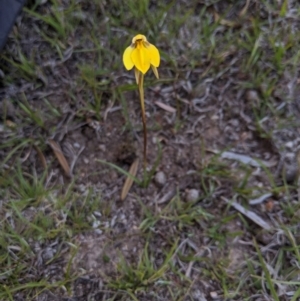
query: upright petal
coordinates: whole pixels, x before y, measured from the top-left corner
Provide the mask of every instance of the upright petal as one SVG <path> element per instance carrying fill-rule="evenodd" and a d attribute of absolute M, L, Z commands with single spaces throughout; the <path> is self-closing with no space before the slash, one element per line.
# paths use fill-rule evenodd
<path fill-rule="evenodd" d="M 145 42 L 147 42 L 147 40 L 145 36 L 141 34 L 136 35 L 134 38 L 133 36 L 132 42 L 133 44 L 136 43 L 137 40 L 141 40 Z"/>
<path fill-rule="evenodd" d="M 131 55 L 134 49 L 134 48 L 130 46 L 126 48 L 123 54 L 123 63 L 126 69 L 129 70 L 133 68 L 134 64 L 134 63 L 131 58 Z"/>
<path fill-rule="evenodd" d="M 153 67 L 158 67 L 160 63 L 160 55 L 158 49 L 152 44 L 148 43 L 147 50 L 149 50 L 150 54 L 150 61 L 151 65 L 155 66 Z"/>
<path fill-rule="evenodd" d="M 150 66 L 150 53 L 147 48 L 142 47 L 138 47 L 133 50 L 131 54 L 131 59 L 136 68 L 142 72 L 144 74 L 149 70 Z"/>

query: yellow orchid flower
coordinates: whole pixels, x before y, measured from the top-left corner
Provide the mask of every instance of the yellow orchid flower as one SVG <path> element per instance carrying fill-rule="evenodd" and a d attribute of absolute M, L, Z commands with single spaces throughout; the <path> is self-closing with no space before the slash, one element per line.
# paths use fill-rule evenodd
<path fill-rule="evenodd" d="M 143 83 L 144 81 L 144 74 L 149 70 L 150 65 L 156 77 L 159 78 L 157 68 L 160 63 L 160 55 L 158 50 L 155 46 L 148 42 L 145 36 L 140 33 L 133 38 L 130 46 L 126 48 L 123 54 L 123 62 L 126 69 L 130 70 L 134 67 L 136 81 L 138 85 L 141 105 L 143 127 L 144 131 L 144 167 L 146 170 L 146 161 L 147 139 L 146 116 L 145 112 L 144 95 Z"/>
<path fill-rule="evenodd" d="M 127 70 L 131 70 L 135 65 L 136 71 L 135 70 L 136 76 L 138 70 L 144 74 L 148 71 L 151 66 L 154 73 L 157 78 L 159 78 L 158 74 L 157 69 L 160 63 L 160 55 L 158 49 L 152 44 L 148 42 L 146 36 L 139 34 L 132 38 L 132 44 L 126 48 L 123 54 L 123 61 L 124 65 Z"/>

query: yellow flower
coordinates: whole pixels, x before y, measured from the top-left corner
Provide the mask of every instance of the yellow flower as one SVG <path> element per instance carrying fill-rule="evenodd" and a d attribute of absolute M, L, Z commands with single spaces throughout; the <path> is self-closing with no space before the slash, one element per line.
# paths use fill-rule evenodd
<path fill-rule="evenodd" d="M 144 74 L 148 71 L 151 65 L 154 74 L 158 79 L 158 73 L 156 68 L 160 65 L 160 55 L 158 50 L 155 46 L 148 42 L 144 35 L 138 34 L 132 40 L 132 44 L 126 48 L 123 54 L 123 61 L 124 65 L 127 70 L 131 70 L 134 66 L 139 71 Z"/>

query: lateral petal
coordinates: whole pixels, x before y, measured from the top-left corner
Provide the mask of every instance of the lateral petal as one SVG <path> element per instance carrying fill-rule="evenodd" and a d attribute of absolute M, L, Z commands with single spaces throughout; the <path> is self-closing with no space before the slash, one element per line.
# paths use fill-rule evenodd
<path fill-rule="evenodd" d="M 130 46 L 126 48 L 123 54 L 123 63 L 126 69 L 129 70 L 133 68 L 134 64 L 134 63 L 131 58 L 131 55 L 134 49 L 134 48 Z"/>
<path fill-rule="evenodd" d="M 160 63 L 160 55 L 158 49 L 152 44 L 148 43 L 147 48 L 147 49 L 150 53 L 150 61 L 151 65 L 155 66 L 153 67 L 158 67 Z"/>

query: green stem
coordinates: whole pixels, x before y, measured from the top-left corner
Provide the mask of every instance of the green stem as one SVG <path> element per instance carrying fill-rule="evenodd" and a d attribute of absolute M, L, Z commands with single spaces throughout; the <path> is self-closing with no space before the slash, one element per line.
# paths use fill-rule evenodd
<path fill-rule="evenodd" d="M 143 126 L 144 140 L 144 169 L 146 169 L 147 163 L 146 157 L 147 155 L 147 137 L 146 118 L 145 110 L 144 97 L 144 90 L 143 86 L 144 80 L 144 74 L 140 72 L 139 71 L 138 82 L 139 91 L 141 107 L 142 117 Z"/>

